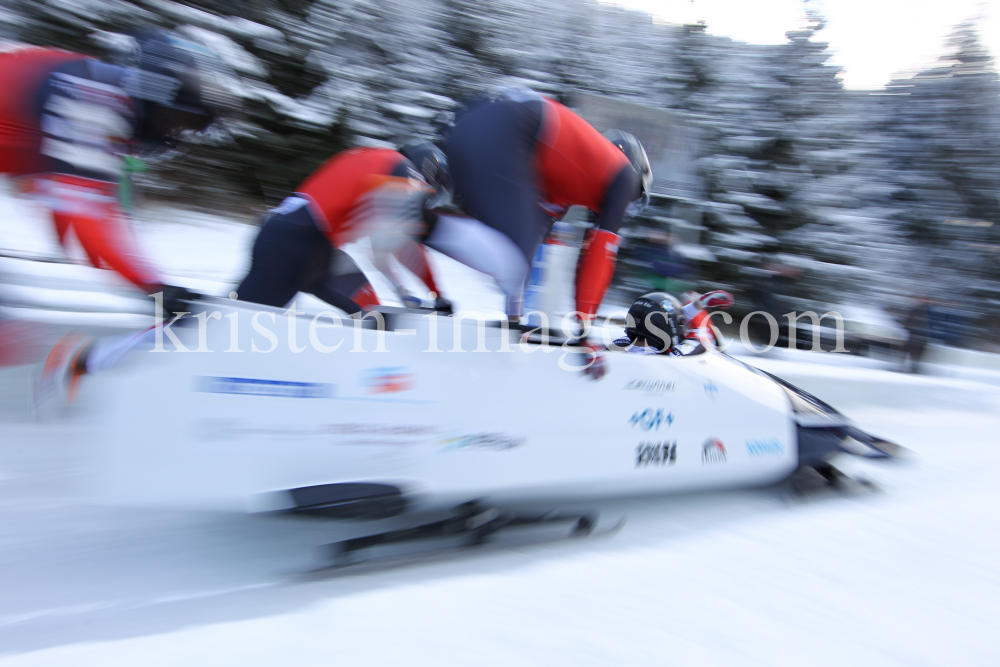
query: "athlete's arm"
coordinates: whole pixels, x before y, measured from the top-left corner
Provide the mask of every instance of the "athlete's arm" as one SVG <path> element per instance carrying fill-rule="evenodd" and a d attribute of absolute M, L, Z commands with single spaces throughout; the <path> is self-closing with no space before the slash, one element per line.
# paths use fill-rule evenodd
<path fill-rule="evenodd" d="M 588 320 L 595 316 L 614 274 L 618 249 L 621 242 L 618 232 L 623 222 L 627 206 L 638 197 L 641 185 L 639 176 L 630 165 L 625 165 L 607 188 L 602 208 L 598 216 L 597 227 L 587 231 L 577 267 L 576 286 L 576 309 Z"/>
<path fill-rule="evenodd" d="M 607 188 L 601 209 L 597 217 L 597 227 L 617 234 L 623 223 L 628 205 L 640 197 L 641 183 L 639 176 L 631 165 L 626 164 L 612 181 Z"/>
<path fill-rule="evenodd" d="M 435 280 L 427 258 L 424 246 L 420 243 L 412 240 L 401 247 L 395 254 L 400 263 L 417 276 L 427 287 L 429 291 L 440 294 L 440 291 Z"/>

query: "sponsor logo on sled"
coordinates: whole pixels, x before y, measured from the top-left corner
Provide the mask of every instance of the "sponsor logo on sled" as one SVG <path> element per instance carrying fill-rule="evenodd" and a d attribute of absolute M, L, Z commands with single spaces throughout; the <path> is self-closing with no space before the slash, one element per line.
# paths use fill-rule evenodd
<path fill-rule="evenodd" d="M 717 386 L 712 380 L 706 380 L 703 385 L 704 390 L 709 397 L 713 399 L 718 395 L 719 390 Z"/>
<path fill-rule="evenodd" d="M 337 424 L 326 424 L 316 427 L 321 433 L 335 435 L 385 435 L 402 436 L 429 435 L 437 431 L 437 427 L 426 425 L 405 425 L 378 423 L 339 423 Z"/>
<path fill-rule="evenodd" d="M 218 377 L 202 376 L 197 379 L 196 390 L 201 392 L 212 393 L 298 398 L 328 398 L 334 396 L 334 385 L 323 383 L 293 382 L 246 378 Z"/>
<path fill-rule="evenodd" d="M 676 441 L 662 441 L 658 442 L 644 442 L 637 445 L 636 452 L 636 467 L 665 466 L 671 466 L 675 464 L 676 460 Z"/>
<path fill-rule="evenodd" d="M 407 372 L 406 367 L 382 367 L 364 371 L 362 382 L 368 394 L 380 394 L 400 392 L 413 389 L 415 384 L 415 374 Z"/>
<path fill-rule="evenodd" d="M 642 391 L 648 394 L 661 394 L 673 390 L 675 385 L 674 381 L 649 380 L 637 379 L 633 379 L 628 381 L 624 388 L 625 390 L 636 391 Z"/>
<path fill-rule="evenodd" d="M 638 426 L 645 431 L 658 430 L 662 424 L 671 425 L 674 418 L 671 413 L 663 409 L 657 409 L 647 408 L 640 412 L 635 412 L 630 419 L 629 424 L 634 427 Z"/>
<path fill-rule="evenodd" d="M 337 445 L 400 445 L 421 444 L 441 430 L 437 426 L 416 424 L 352 423 L 344 423 L 309 425 L 289 425 L 264 423 L 254 424 L 224 420 L 211 419 L 201 421 L 196 430 L 200 439 L 208 441 L 242 438 L 274 438 L 285 440 L 292 438 L 318 438 Z"/>
<path fill-rule="evenodd" d="M 525 443 L 526 438 L 522 436 L 513 436 L 505 433 L 493 432 L 467 435 L 440 441 L 444 446 L 441 451 L 445 452 L 460 449 L 479 449 L 495 451 L 503 451 L 519 447 Z"/>
<path fill-rule="evenodd" d="M 715 438 L 710 438 L 702 445 L 702 464 L 709 464 L 725 463 L 727 460 L 727 453 L 725 447 L 721 441 Z"/>
<path fill-rule="evenodd" d="M 784 455 L 785 449 L 781 442 L 774 438 L 766 439 L 747 439 L 746 444 L 747 450 L 751 456 L 756 458 L 767 457 L 778 457 Z"/>

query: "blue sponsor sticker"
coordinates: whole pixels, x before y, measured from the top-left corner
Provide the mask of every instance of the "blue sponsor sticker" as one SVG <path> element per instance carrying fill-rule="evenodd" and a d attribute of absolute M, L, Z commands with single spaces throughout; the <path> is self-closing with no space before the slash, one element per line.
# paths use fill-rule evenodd
<path fill-rule="evenodd" d="M 781 442 L 774 438 L 768 438 L 766 439 L 750 439 L 746 440 L 746 444 L 747 450 L 752 457 L 776 457 L 785 455 L 785 449 Z"/>
<path fill-rule="evenodd" d="M 654 430 L 659 430 L 660 426 L 665 423 L 668 426 L 672 425 L 674 418 L 671 412 L 663 409 L 658 409 L 648 408 L 641 411 L 634 412 L 628 423 L 633 427 L 638 426 L 642 429 L 647 431 Z"/>
<path fill-rule="evenodd" d="M 504 451 L 521 446 L 526 442 L 526 437 L 509 435 L 505 433 L 494 432 L 490 433 L 482 433 L 462 436 L 441 441 L 445 446 L 439 451 L 443 452 L 461 449 L 477 449 L 493 451 Z"/>
<path fill-rule="evenodd" d="M 282 381 L 246 378 L 201 376 L 197 380 L 196 390 L 201 392 L 212 393 L 299 398 L 331 398 L 334 394 L 334 385 L 325 383 L 315 383 Z"/>

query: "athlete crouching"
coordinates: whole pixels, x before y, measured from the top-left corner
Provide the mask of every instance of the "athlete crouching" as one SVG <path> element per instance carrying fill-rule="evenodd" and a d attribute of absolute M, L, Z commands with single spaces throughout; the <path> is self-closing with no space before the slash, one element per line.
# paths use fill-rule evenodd
<path fill-rule="evenodd" d="M 390 280 L 403 303 L 413 308 L 423 303 L 407 292 L 393 271 L 388 257 L 394 256 L 426 285 L 433 296 L 435 309 L 451 312 L 451 304 L 441 297 L 421 244 L 415 241 L 423 226 L 421 210 L 427 197 L 448 190 L 447 162 L 442 152 L 428 143 L 406 145 L 400 151 L 377 148 L 355 148 L 332 157 L 303 182 L 294 194 L 267 215 L 253 247 L 251 269 L 236 291 L 239 300 L 282 308 L 300 292 L 309 293 L 353 316 L 380 303 L 373 287 L 342 246 L 365 237 L 370 239 L 375 266 Z"/>
<path fill-rule="evenodd" d="M 373 287 L 352 258 L 340 246 L 365 237 L 370 239 L 376 267 L 385 274 L 406 306 L 420 306 L 423 302 L 405 291 L 388 262 L 391 255 L 415 274 L 433 294 L 433 308 L 450 314 L 452 305 L 440 295 L 422 246 L 414 240 L 423 226 L 421 211 L 427 198 L 448 188 L 446 160 L 441 152 L 430 144 L 411 144 L 400 149 L 355 148 L 336 155 L 321 166 L 293 194 L 267 214 L 253 247 L 251 268 L 235 292 L 237 299 L 282 309 L 300 292 L 309 293 L 355 317 L 379 303 Z M 127 351 L 152 347 L 159 324 L 138 334 L 95 341 L 74 332 L 67 333 L 49 353 L 36 392 L 35 403 L 71 401 L 82 376 L 114 367 Z M 171 305 L 163 324 L 171 324 L 171 314 L 184 306 Z"/>
<path fill-rule="evenodd" d="M 615 340 L 608 349 L 640 354 L 667 354 L 675 356 L 686 356 L 703 352 L 707 346 L 716 346 L 717 339 L 710 322 L 710 317 L 707 308 L 727 308 L 733 304 L 733 297 L 727 292 L 717 290 L 703 295 L 692 293 L 685 295 L 687 302 L 684 306 L 677 298 L 667 292 L 655 292 L 644 295 L 635 300 L 627 314 L 625 336 Z"/>

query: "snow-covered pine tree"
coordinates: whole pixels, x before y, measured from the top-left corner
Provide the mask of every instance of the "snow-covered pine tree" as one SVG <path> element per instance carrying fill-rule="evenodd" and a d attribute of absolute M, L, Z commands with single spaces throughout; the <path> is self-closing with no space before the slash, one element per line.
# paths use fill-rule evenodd
<path fill-rule="evenodd" d="M 823 22 L 817 19 L 780 46 L 754 46 L 707 34 L 704 26 L 668 26 L 654 23 L 648 15 L 583 0 L 499 0 L 488 7 L 465 0 L 239 0 L 225 4 L 219 0 L 17 0 L 8 10 L 19 39 L 99 55 L 101 47 L 91 36 L 96 31 L 120 32 L 141 24 L 175 29 L 214 46 L 234 74 L 233 86 L 244 108 L 225 122 L 226 132 L 201 140 L 180 157 L 155 166 L 146 179 L 147 191 L 222 209 L 284 197 L 320 161 L 348 145 L 396 142 L 413 135 L 433 137 L 438 116 L 483 90 L 506 84 L 529 85 L 557 97 L 580 90 L 683 113 L 700 128 L 705 240 L 718 260 L 703 267 L 706 284 L 741 290 L 751 269 L 770 256 L 807 270 L 796 286 L 802 294 L 836 300 L 839 293 L 921 289 L 912 277 L 933 271 L 940 293 L 973 285 L 984 295 L 996 294 L 1000 226 L 998 202 L 997 76 L 971 25 L 956 30 L 952 54 L 938 68 L 893 84 L 883 96 L 844 92 L 817 36 Z M 670 211 L 654 211 L 641 225 L 661 224 L 651 218 Z M 980 227 L 948 221 L 980 221 Z"/>
<path fill-rule="evenodd" d="M 910 242 L 918 247 L 924 272 L 935 276 L 915 287 L 916 293 L 948 299 L 957 292 L 969 296 L 978 305 L 992 304 L 992 310 L 1000 310 L 1000 166 L 996 159 L 1000 146 L 1000 79 L 993 65 L 993 59 L 979 40 L 974 23 L 966 22 L 956 27 L 949 41 L 953 51 L 942 58 L 940 64 L 911 78 L 893 81 L 879 101 L 882 121 L 877 129 L 886 139 L 886 159 L 894 168 L 885 177 L 896 186 L 894 217 Z"/>

